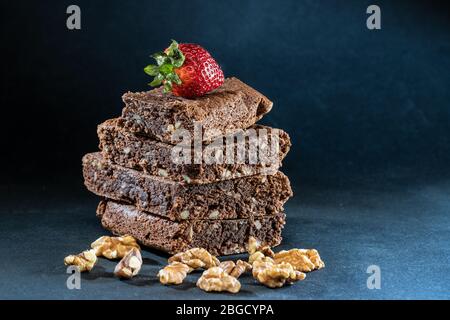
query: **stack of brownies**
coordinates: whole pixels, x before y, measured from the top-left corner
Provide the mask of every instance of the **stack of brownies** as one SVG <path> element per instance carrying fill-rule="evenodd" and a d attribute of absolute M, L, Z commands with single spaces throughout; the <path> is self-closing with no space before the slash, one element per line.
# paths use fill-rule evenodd
<path fill-rule="evenodd" d="M 124 94 L 123 99 L 125 105 L 121 117 L 108 120 L 97 126 L 101 152 L 86 154 L 83 158 L 83 173 L 86 187 L 92 192 L 104 198 L 98 206 L 97 214 L 105 228 L 118 235 L 132 235 L 143 245 L 165 251 L 172 254 L 194 247 L 202 247 L 217 256 L 244 252 L 250 236 L 256 237 L 264 244 L 273 247 L 281 242 L 281 232 L 285 222 L 284 203 L 293 195 L 288 178 L 278 170 L 290 147 L 290 138 L 284 131 L 254 124 L 272 109 L 272 102 L 263 95 L 236 78 L 228 78 L 220 88 L 200 98 L 188 99 L 165 93 L 159 88 L 146 92 Z M 255 161 L 249 156 L 254 140 L 239 137 L 249 137 L 250 130 L 267 133 L 268 140 L 259 144 L 258 155 L 269 145 L 276 141 L 276 155 L 269 162 Z M 244 150 L 245 154 L 244 161 L 227 161 Z M 205 161 L 205 153 L 212 150 L 215 161 Z M 180 142 L 180 136 L 193 138 Z M 177 158 L 182 153 L 184 162 Z"/>

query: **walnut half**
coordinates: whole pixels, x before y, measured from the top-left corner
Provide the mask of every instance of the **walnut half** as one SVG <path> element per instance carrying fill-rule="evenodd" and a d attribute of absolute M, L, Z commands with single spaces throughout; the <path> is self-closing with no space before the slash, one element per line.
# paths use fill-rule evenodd
<path fill-rule="evenodd" d="M 252 270 L 252 265 L 247 262 L 240 260 L 236 261 L 236 264 L 234 261 L 228 260 L 230 261 L 225 261 L 220 263 L 219 267 L 232 277 L 238 278 L 244 273 L 248 271 Z"/>
<path fill-rule="evenodd" d="M 253 271 L 252 271 L 254 278 L 258 280 L 261 283 L 271 288 L 282 287 L 286 283 L 290 284 L 297 281 L 305 279 L 306 275 L 303 273 L 294 269 L 291 264 L 284 262 L 278 263 L 274 263 L 270 258 L 265 260 L 258 260 L 253 263 Z"/>
<path fill-rule="evenodd" d="M 94 249 L 97 256 L 102 256 L 109 259 L 123 258 L 131 249 L 135 248 L 140 249 L 140 248 L 135 239 L 132 236 L 126 235 L 125 236 L 117 237 L 103 236 L 98 239 L 91 244 L 91 248 Z"/>
<path fill-rule="evenodd" d="M 142 257 L 140 251 L 136 248 L 132 248 L 120 261 L 115 267 L 114 274 L 119 277 L 129 279 L 133 277 L 138 274 L 141 268 L 143 262 Z"/>
<path fill-rule="evenodd" d="M 66 265 L 73 265 L 78 267 L 80 272 L 89 271 L 93 268 L 97 261 L 97 257 L 94 250 L 90 249 L 92 250 L 87 250 L 77 255 L 70 255 L 66 257 L 65 256 L 64 263 Z"/>
<path fill-rule="evenodd" d="M 291 264 L 295 270 L 303 272 L 308 272 L 320 269 L 326 266 L 321 259 L 319 254 L 317 250 L 313 249 L 292 249 L 290 250 L 284 250 L 279 252 L 275 254 L 274 259 L 276 263 L 286 262 Z"/>
<path fill-rule="evenodd" d="M 190 267 L 183 263 L 175 261 L 165 267 L 158 272 L 158 276 L 161 283 L 164 284 L 181 284 L 189 272 L 193 271 Z"/>
<path fill-rule="evenodd" d="M 249 239 L 247 252 L 248 250 L 249 255 L 253 255 L 254 253 L 259 252 L 263 253 L 265 256 L 272 257 L 274 256 L 274 252 L 272 250 L 269 246 L 262 246 L 260 242 L 254 237 L 250 237 Z"/>
<path fill-rule="evenodd" d="M 180 262 L 185 264 L 191 268 L 194 269 L 202 268 L 207 269 L 218 266 L 220 262 L 216 257 L 212 255 L 206 250 L 202 248 L 193 248 L 183 252 L 178 253 L 168 259 L 168 263 L 176 262 Z"/>
<path fill-rule="evenodd" d="M 196 285 L 201 289 L 208 292 L 214 291 L 219 292 L 226 291 L 232 293 L 236 293 L 240 291 L 241 285 L 239 281 L 234 277 L 225 272 L 222 268 L 218 267 L 213 267 L 204 271 L 202 275 L 198 280 Z"/>

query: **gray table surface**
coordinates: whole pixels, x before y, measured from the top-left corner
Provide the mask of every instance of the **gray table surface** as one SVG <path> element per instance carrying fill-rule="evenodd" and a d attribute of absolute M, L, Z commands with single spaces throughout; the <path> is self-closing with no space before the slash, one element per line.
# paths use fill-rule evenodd
<path fill-rule="evenodd" d="M 296 195 L 286 206 L 287 219 L 283 243 L 278 249 L 287 249 L 292 247 L 317 248 L 326 263 L 325 269 L 308 274 L 304 281 L 279 289 L 269 289 L 257 284 L 250 275 L 241 277 L 242 289 L 239 294 L 207 294 L 194 286 L 199 273 L 190 274 L 184 284 L 177 286 L 161 286 L 155 274 L 165 264 L 167 256 L 159 252 L 148 250 L 143 251 L 144 265 L 140 274 L 135 279 L 124 281 L 116 279 L 112 273 L 115 263 L 102 259 L 91 273 L 81 275 L 81 290 L 69 290 L 66 286 L 67 275 L 63 260 L 66 255 L 86 249 L 94 239 L 108 233 L 102 229 L 95 215 L 95 210 L 98 199 L 84 190 L 81 185 L 13 186 L 1 186 L 2 198 L 0 232 L 0 241 L 2 280 L 0 284 L 0 298 L 7 299 L 255 299 L 450 299 L 450 181 L 441 181 L 414 183 L 398 181 L 383 183 L 367 181 L 351 188 L 330 187 L 325 189 L 311 186 L 295 187 Z M 381 271 L 381 289 L 367 289 L 367 268 L 371 265 L 378 265 Z M 17 198 L 24 192 L 28 194 L 28 198 Z"/>

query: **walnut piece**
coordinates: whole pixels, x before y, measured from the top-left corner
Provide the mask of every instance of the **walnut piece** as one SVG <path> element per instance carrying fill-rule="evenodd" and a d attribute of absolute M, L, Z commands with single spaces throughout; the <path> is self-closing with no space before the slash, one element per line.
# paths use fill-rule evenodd
<path fill-rule="evenodd" d="M 241 285 L 239 281 L 234 277 L 225 272 L 222 268 L 218 267 L 211 267 L 203 272 L 202 276 L 198 279 L 197 283 L 197 287 L 205 291 L 209 292 L 213 291 L 220 292 L 225 291 L 233 293 L 239 292 Z"/>
<path fill-rule="evenodd" d="M 286 283 L 290 284 L 299 280 L 303 280 L 307 276 L 303 272 L 306 268 L 296 267 L 300 265 L 300 258 L 302 265 L 314 268 L 314 264 L 308 259 L 310 264 L 306 265 L 303 256 L 308 257 L 308 252 L 310 256 L 314 258 L 317 263 L 321 262 L 320 258 L 318 255 L 317 251 L 301 251 L 296 252 L 291 250 L 275 254 L 268 246 L 262 247 L 256 239 L 251 237 L 248 244 L 249 262 L 252 266 L 252 271 L 253 277 L 263 284 L 272 288 L 281 287 Z"/>
<path fill-rule="evenodd" d="M 90 249 L 92 250 L 87 250 L 77 255 L 70 255 L 66 257 L 65 256 L 64 263 L 66 265 L 73 265 L 78 267 L 80 272 L 89 271 L 93 268 L 97 261 L 97 257 L 94 250 Z"/>
<path fill-rule="evenodd" d="M 248 263 L 252 265 L 255 261 L 262 260 L 266 258 L 264 254 L 261 252 L 257 251 L 255 252 L 249 256 L 249 258 Z M 269 258 L 268 256 L 267 258 Z"/>
<path fill-rule="evenodd" d="M 252 265 L 253 269 L 252 273 L 255 279 L 266 286 L 271 288 L 282 287 L 286 283 L 290 284 L 299 280 L 302 280 L 307 276 L 303 273 L 294 269 L 291 264 L 287 263 L 288 262 L 275 263 L 269 260 L 257 260 Z"/>
<path fill-rule="evenodd" d="M 275 254 L 274 259 L 276 263 L 286 262 L 291 264 L 295 270 L 303 272 L 309 272 L 315 270 L 322 269 L 325 265 L 321 259 L 317 250 L 313 249 L 292 249 L 290 250 L 284 250 L 279 252 Z"/>
<path fill-rule="evenodd" d="M 257 250 L 260 245 L 258 241 L 255 237 L 250 237 L 248 243 L 248 248 L 247 250 L 250 255 L 254 254 Z"/>
<path fill-rule="evenodd" d="M 233 270 L 235 266 L 235 262 L 230 260 L 226 261 L 220 262 L 219 266 L 222 270 L 228 274 L 230 274 L 232 270 Z"/>
<path fill-rule="evenodd" d="M 273 258 L 275 254 L 269 246 L 264 246 L 258 250 L 260 251 L 258 252 L 262 252 L 266 257 L 270 257 Z"/>
<path fill-rule="evenodd" d="M 314 265 L 315 265 L 315 269 L 319 270 L 325 267 L 325 264 L 321 258 L 317 250 L 315 249 L 306 249 L 306 253 L 309 258 Z"/>
<path fill-rule="evenodd" d="M 185 264 L 180 262 L 174 261 L 159 271 L 158 274 L 159 279 L 162 284 L 181 284 L 189 272 L 193 271 L 190 267 Z"/>
<path fill-rule="evenodd" d="M 247 262 L 240 260 L 239 260 L 235 262 L 230 260 L 228 261 L 221 262 L 219 266 L 223 271 L 237 279 L 238 278 L 245 272 L 252 270 L 252 265 Z"/>
<path fill-rule="evenodd" d="M 219 266 L 220 262 L 216 257 L 212 255 L 206 250 L 202 248 L 193 248 L 183 252 L 178 253 L 168 259 L 169 264 L 176 261 L 183 263 L 193 269 L 203 268 L 206 269 L 213 267 Z"/>
<path fill-rule="evenodd" d="M 248 253 L 251 255 L 257 252 L 260 252 L 264 254 L 264 256 L 273 257 L 274 257 L 274 253 L 270 247 L 268 246 L 262 246 L 260 242 L 255 238 L 254 237 L 250 237 L 249 239 L 248 248 Z"/>
<path fill-rule="evenodd" d="M 268 259 L 273 262 L 271 258 L 274 256 L 274 253 L 269 246 L 261 246 L 261 243 L 254 237 L 250 237 L 249 239 L 248 246 L 247 250 L 249 254 L 249 264 L 253 264 L 255 261 Z"/>
<path fill-rule="evenodd" d="M 140 249 L 140 248 L 135 239 L 132 236 L 126 235 L 125 236 L 117 237 L 103 236 L 98 239 L 91 244 L 91 248 L 94 249 L 97 256 L 102 256 L 109 259 L 123 258 L 131 249 L 135 248 Z"/>
<path fill-rule="evenodd" d="M 138 274 L 141 268 L 143 262 L 142 257 L 140 251 L 136 248 L 132 248 L 120 261 L 115 267 L 114 274 L 119 277 L 129 279 L 133 277 Z"/>
<path fill-rule="evenodd" d="M 247 262 L 240 260 L 238 260 L 235 266 L 231 272 L 230 275 L 236 278 L 238 278 L 244 273 L 252 270 L 252 265 Z"/>

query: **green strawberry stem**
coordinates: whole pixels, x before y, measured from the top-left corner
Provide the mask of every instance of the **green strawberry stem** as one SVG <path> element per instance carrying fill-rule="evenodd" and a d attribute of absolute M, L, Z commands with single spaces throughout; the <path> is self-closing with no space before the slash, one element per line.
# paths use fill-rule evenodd
<path fill-rule="evenodd" d="M 164 93 L 171 92 L 173 83 L 180 85 L 182 82 L 178 75 L 175 73 L 175 69 L 181 67 L 185 61 L 185 57 L 179 48 L 178 43 L 174 39 L 168 48 L 163 52 L 158 52 L 150 56 L 156 60 L 156 65 L 149 65 L 144 68 L 144 72 L 151 76 L 155 78 L 148 84 L 153 87 L 158 86 L 162 84 L 164 85 Z"/>

